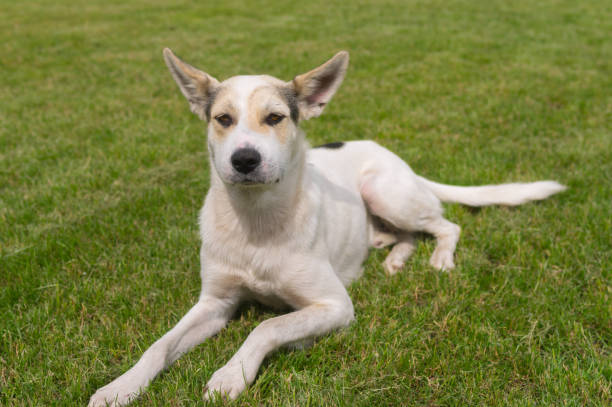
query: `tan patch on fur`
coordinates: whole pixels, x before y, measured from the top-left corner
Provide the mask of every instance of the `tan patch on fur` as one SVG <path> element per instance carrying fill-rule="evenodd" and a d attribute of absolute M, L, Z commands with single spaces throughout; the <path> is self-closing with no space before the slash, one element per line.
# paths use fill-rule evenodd
<path fill-rule="evenodd" d="M 249 97 L 247 104 L 248 107 L 247 120 L 248 127 L 261 134 L 272 134 L 278 139 L 280 143 L 285 143 L 287 139 L 289 130 L 288 127 L 290 113 L 289 108 L 283 99 L 277 87 L 273 86 L 262 86 L 254 90 Z M 265 120 L 272 113 L 278 114 L 284 116 L 284 119 L 274 126 L 268 125 Z"/>
<path fill-rule="evenodd" d="M 218 138 L 224 138 L 226 134 L 232 131 L 239 118 L 240 113 L 236 107 L 232 102 L 233 97 L 230 90 L 222 87 L 219 90 L 214 104 L 211 109 L 211 123 L 214 129 L 214 135 Z M 214 118 L 222 114 L 229 114 L 234 122 L 230 127 L 225 128 Z"/>
<path fill-rule="evenodd" d="M 285 143 L 291 130 L 289 122 L 292 122 L 290 109 L 285 99 L 281 93 L 281 88 L 287 85 L 275 77 L 265 77 L 266 84 L 255 88 L 249 95 L 246 101 L 246 121 L 245 125 L 254 132 L 264 135 L 272 135 L 278 139 L 280 143 Z M 213 106 L 211 108 L 211 126 L 212 124 L 216 138 L 222 138 L 228 133 L 233 131 L 234 127 L 243 116 L 244 112 L 240 111 L 235 102 L 236 98 L 236 91 L 230 86 L 222 84 L 218 89 Z M 214 118 L 222 114 L 229 114 L 233 120 L 233 124 L 226 128 L 217 122 Z M 271 112 L 285 117 L 274 126 L 267 124 L 265 120 Z"/>

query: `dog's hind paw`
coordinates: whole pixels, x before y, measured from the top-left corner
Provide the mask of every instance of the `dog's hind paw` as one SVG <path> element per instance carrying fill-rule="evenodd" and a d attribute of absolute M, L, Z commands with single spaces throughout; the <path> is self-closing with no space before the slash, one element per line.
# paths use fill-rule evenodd
<path fill-rule="evenodd" d="M 386 272 L 390 275 L 394 274 L 401 270 L 404 266 L 407 259 L 411 256 L 415 249 L 414 240 L 408 236 L 396 244 L 389 253 L 383 263 L 383 266 Z"/>
<path fill-rule="evenodd" d="M 393 275 L 402 269 L 405 263 L 402 259 L 393 258 L 395 257 L 395 256 L 388 255 L 384 262 L 383 263 L 383 267 L 385 270 L 389 275 Z"/>
<path fill-rule="evenodd" d="M 371 243 L 373 247 L 378 249 L 383 248 L 392 244 L 396 243 L 398 239 L 396 235 L 390 233 L 380 232 L 376 232 L 373 238 Z"/>
<path fill-rule="evenodd" d="M 442 271 L 448 271 L 452 270 L 455 266 L 453 259 L 453 253 L 449 251 L 441 251 L 435 250 L 433 254 L 430 259 L 430 265 L 435 268 Z"/>

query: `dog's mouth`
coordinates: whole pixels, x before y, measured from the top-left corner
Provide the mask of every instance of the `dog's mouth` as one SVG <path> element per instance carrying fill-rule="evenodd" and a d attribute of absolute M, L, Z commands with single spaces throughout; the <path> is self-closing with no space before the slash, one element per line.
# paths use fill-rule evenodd
<path fill-rule="evenodd" d="M 241 177 L 234 177 L 230 180 L 230 184 L 247 187 L 252 187 L 270 185 L 277 184 L 281 181 L 280 177 L 275 178 L 271 179 L 266 179 L 262 177 L 256 177 L 245 176 Z"/>
<path fill-rule="evenodd" d="M 249 187 L 259 187 L 272 186 L 279 183 L 283 180 L 285 172 L 269 164 L 267 164 L 257 168 L 252 171 L 245 174 L 235 170 L 224 173 L 220 173 L 221 177 L 226 184 L 235 186 L 248 188 Z"/>

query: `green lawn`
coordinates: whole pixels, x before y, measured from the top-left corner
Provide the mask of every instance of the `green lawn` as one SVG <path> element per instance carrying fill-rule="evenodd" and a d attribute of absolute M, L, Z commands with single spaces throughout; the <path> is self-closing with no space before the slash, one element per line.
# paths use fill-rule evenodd
<path fill-rule="evenodd" d="M 371 252 L 363 279 L 349 287 L 358 318 L 348 329 L 323 337 L 308 351 L 279 350 L 266 360 L 255 383 L 234 405 L 333 406 L 425 405 L 608 406 L 612 401 L 612 9 L 609 2 L 588 0 L 306 1 L 164 1 L 0 0 L 0 406 L 84 405 L 93 392 L 135 363 L 145 349 L 178 321 L 197 299 L 199 288 L 197 214 L 209 184 L 204 124 L 192 115 L 163 63 L 161 49 L 168 45 L 181 57 L 221 79 L 237 74 L 266 73 L 288 79 L 318 65 L 342 48 L 351 51 L 351 65 L 345 82 L 324 115 L 303 125 L 312 144 L 339 140 L 373 139 L 404 157 L 419 174 L 444 183 L 466 184 L 555 179 L 569 186 L 569 191 L 543 202 L 515 208 L 490 207 L 478 210 L 447 204 L 447 217 L 464 228 L 456 256 L 457 269 L 446 275 L 426 265 L 435 242 L 425 236 L 403 272 L 388 278 L 381 267 L 386 251 Z M 224 364 L 256 325 L 274 313 L 258 306 L 245 306 L 224 332 L 187 354 L 157 379 L 135 406 L 189 406 L 202 404 L 202 389 L 214 371 Z"/>

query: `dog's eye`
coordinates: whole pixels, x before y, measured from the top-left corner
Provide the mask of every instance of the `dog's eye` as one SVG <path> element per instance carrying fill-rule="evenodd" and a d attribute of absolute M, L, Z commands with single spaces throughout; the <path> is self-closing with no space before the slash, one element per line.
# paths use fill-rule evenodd
<path fill-rule="evenodd" d="M 265 119 L 266 124 L 271 125 L 269 126 L 274 126 L 279 123 L 283 120 L 285 116 L 278 114 L 274 113 L 270 113 Z"/>
<path fill-rule="evenodd" d="M 233 121 L 231 116 L 227 114 L 222 114 L 215 117 L 215 120 L 222 126 L 226 128 L 233 124 Z"/>

